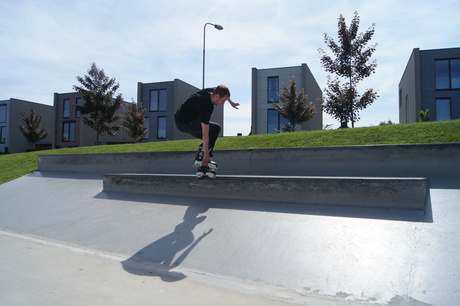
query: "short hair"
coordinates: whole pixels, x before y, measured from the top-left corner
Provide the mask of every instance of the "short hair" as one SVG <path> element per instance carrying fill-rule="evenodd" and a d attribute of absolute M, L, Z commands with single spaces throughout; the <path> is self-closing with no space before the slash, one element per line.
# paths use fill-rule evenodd
<path fill-rule="evenodd" d="M 213 94 L 216 94 L 220 96 L 221 97 L 227 96 L 230 97 L 230 92 L 227 86 L 223 85 L 219 85 L 214 89 Z"/>

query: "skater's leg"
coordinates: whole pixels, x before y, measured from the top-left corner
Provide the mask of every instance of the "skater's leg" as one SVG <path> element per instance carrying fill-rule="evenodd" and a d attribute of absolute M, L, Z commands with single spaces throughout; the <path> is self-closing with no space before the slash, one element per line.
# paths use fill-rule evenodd
<path fill-rule="evenodd" d="M 176 123 L 177 128 L 182 132 L 187 133 L 198 139 L 202 139 L 202 129 L 200 120 L 196 120 L 190 123 L 182 124 L 180 124 Z M 221 126 L 218 124 L 214 122 L 210 122 L 209 125 L 209 150 L 213 149 L 221 130 Z M 199 146 L 202 147 L 202 144 Z"/>
<path fill-rule="evenodd" d="M 212 157 L 212 152 L 215 145 L 217 139 L 221 131 L 221 126 L 218 124 L 214 122 L 210 122 L 209 125 L 209 146 L 210 154 Z"/>
<path fill-rule="evenodd" d="M 187 133 L 198 139 L 202 139 L 202 128 L 200 120 L 196 120 L 190 123 L 182 124 L 176 122 L 176 127 L 182 132 Z M 213 148 L 219 135 L 221 130 L 221 126 L 214 122 L 209 122 L 209 153 L 212 158 Z M 197 151 L 195 158 L 194 167 L 200 167 L 202 159 L 204 154 L 203 149 L 203 144 L 201 143 Z M 214 161 L 209 164 L 210 169 L 216 171 L 217 169 L 217 165 Z"/>
<path fill-rule="evenodd" d="M 196 120 L 189 123 L 182 124 L 178 123 L 176 123 L 176 127 L 182 132 L 187 133 L 198 139 L 202 139 L 202 129 L 200 120 Z"/>

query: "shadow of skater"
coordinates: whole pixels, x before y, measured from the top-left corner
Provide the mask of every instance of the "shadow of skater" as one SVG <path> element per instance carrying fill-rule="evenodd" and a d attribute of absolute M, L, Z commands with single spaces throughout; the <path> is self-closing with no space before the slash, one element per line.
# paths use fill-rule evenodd
<path fill-rule="evenodd" d="M 205 237 L 213 231 L 210 229 L 195 240 L 192 232 L 195 227 L 206 219 L 206 216 L 199 216 L 197 215 L 204 212 L 208 209 L 198 209 L 193 207 L 189 207 L 186 212 L 183 218 L 183 222 L 177 225 L 173 232 L 143 248 L 128 259 L 122 262 L 123 267 L 127 272 L 139 275 L 159 276 L 164 281 L 172 282 L 187 278 L 183 273 L 171 271 L 170 270 L 180 265 L 198 243 Z M 185 250 L 175 259 L 175 257 L 183 250 Z"/>

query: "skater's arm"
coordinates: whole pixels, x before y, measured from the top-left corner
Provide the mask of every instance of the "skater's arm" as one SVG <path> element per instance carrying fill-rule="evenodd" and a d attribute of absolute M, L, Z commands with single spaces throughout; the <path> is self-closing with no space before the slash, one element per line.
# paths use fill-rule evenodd
<path fill-rule="evenodd" d="M 201 123 L 202 129 L 202 138 L 204 157 L 203 155 L 202 164 L 203 166 L 207 166 L 208 163 L 211 162 L 211 158 L 209 154 L 209 124 Z"/>
<path fill-rule="evenodd" d="M 233 108 L 238 109 L 238 106 L 241 104 L 232 101 L 229 97 L 228 100 L 228 101 Z"/>

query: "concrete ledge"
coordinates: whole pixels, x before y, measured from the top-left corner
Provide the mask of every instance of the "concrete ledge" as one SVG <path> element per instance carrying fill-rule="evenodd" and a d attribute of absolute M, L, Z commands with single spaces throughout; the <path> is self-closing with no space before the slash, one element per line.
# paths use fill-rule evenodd
<path fill-rule="evenodd" d="M 327 176 L 360 177 L 414 177 L 457 176 L 460 168 L 460 143 L 454 144 L 396 145 L 332 147 L 267 149 L 230 150 L 216 151 L 214 156 L 219 165 L 219 173 L 227 175 Z M 111 173 L 143 173 L 174 174 L 195 173 L 191 166 L 196 152 L 154 152 L 132 153 L 89 154 L 53 155 L 39 155 L 39 171 L 88 172 Z"/>
<path fill-rule="evenodd" d="M 391 208 L 424 209 L 426 201 L 427 189 L 427 178 L 384 178 L 362 177 L 317 177 L 295 176 L 239 176 L 219 175 L 217 179 L 198 179 L 193 175 L 165 175 L 143 174 L 106 174 L 103 178 L 103 190 L 110 192 L 122 192 L 191 197 L 240 200 L 247 200 L 326 205 L 338 205 Z"/>

